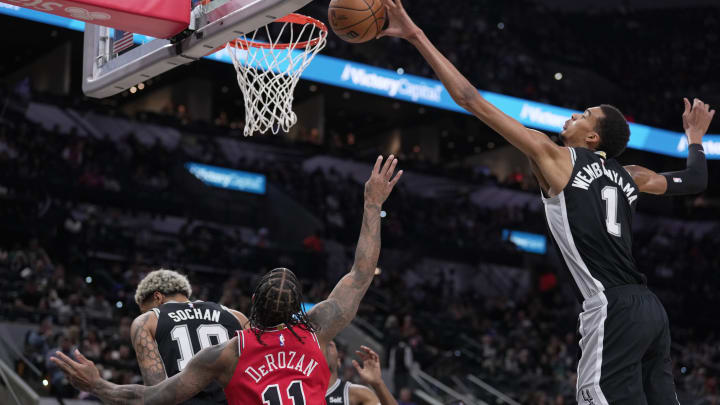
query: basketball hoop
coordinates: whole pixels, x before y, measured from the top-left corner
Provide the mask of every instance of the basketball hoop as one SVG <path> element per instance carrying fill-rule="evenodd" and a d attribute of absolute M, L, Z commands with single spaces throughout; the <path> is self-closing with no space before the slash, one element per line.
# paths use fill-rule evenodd
<path fill-rule="evenodd" d="M 226 47 L 236 69 L 238 83 L 244 98 L 246 117 L 244 136 L 250 136 L 257 132 L 263 133 L 271 130 L 274 135 L 281 131 L 287 132 L 297 121 L 297 116 L 292 109 L 294 90 L 302 72 L 307 68 L 316 54 L 326 45 L 327 35 L 327 26 L 314 18 L 292 13 L 273 22 L 283 24 L 275 36 L 271 33 L 269 25 L 254 31 L 251 36 L 244 35 L 228 43 Z M 255 39 L 259 32 L 266 35 L 267 43 Z M 280 42 L 284 37 L 287 42 Z"/>

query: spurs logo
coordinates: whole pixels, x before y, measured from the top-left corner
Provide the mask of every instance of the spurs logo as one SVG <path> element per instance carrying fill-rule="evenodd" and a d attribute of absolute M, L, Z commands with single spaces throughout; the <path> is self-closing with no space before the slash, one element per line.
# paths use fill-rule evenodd
<path fill-rule="evenodd" d="M 69 7 L 64 10 L 73 18 L 90 21 L 97 20 L 107 20 L 111 18 L 111 15 L 101 12 L 91 12 L 85 9 L 77 7 Z"/>
<path fill-rule="evenodd" d="M 585 390 L 581 391 L 581 394 L 584 401 L 589 405 L 594 405 L 594 401 L 588 388 Z"/>

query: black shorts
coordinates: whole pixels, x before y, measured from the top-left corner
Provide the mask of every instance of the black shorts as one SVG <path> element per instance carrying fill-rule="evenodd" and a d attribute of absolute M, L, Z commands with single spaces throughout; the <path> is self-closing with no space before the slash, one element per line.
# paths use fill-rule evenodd
<path fill-rule="evenodd" d="M 579 325 L 581 357 L 578 367 L 577 396 L 578 404 L 587 405 L 678 405 L 673 378 L 670 351 L 671 342 L 667 315 L 661 302 L 647 287 L 640 285 L 626 285 L 609 289 L 586 300 L 583 304 L 583 311 L 579 316 Z"/>

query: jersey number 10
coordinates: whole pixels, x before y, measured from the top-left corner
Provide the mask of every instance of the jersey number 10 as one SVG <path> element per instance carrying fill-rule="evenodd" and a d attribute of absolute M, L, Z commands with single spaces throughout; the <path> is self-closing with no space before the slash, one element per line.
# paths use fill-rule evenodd
<path fill-rule="evenodd" d="M 173 328 L 171 332 L 171 337 L 178 345 L 180 356 L 178 360 L 178 370 L 182 371 L 184 369 L 195 354 L 193 348 L 188 325 L 178 325 Z M 213 346 L 210 336 L 214 336 L 217 340 L 216 344 L 220 344 L 229 340 L 228 332 L 226 328 L 219 324 L 207 324 L 196 327 L 196 333 L 201 349 Z"/>

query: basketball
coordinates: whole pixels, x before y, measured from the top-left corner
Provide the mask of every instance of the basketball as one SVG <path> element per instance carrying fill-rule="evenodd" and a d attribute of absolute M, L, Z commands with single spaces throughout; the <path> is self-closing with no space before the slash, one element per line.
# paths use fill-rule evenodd
<path fill-rule="evenodd" d="M 332 29 L 339 37 L 345 41 L 353 43 L 363 43 L 375 38 L 381 32 L 386 21 L 386 11 L 381 0 L 331 0 L 329 7 L 329 21 Z"/>

